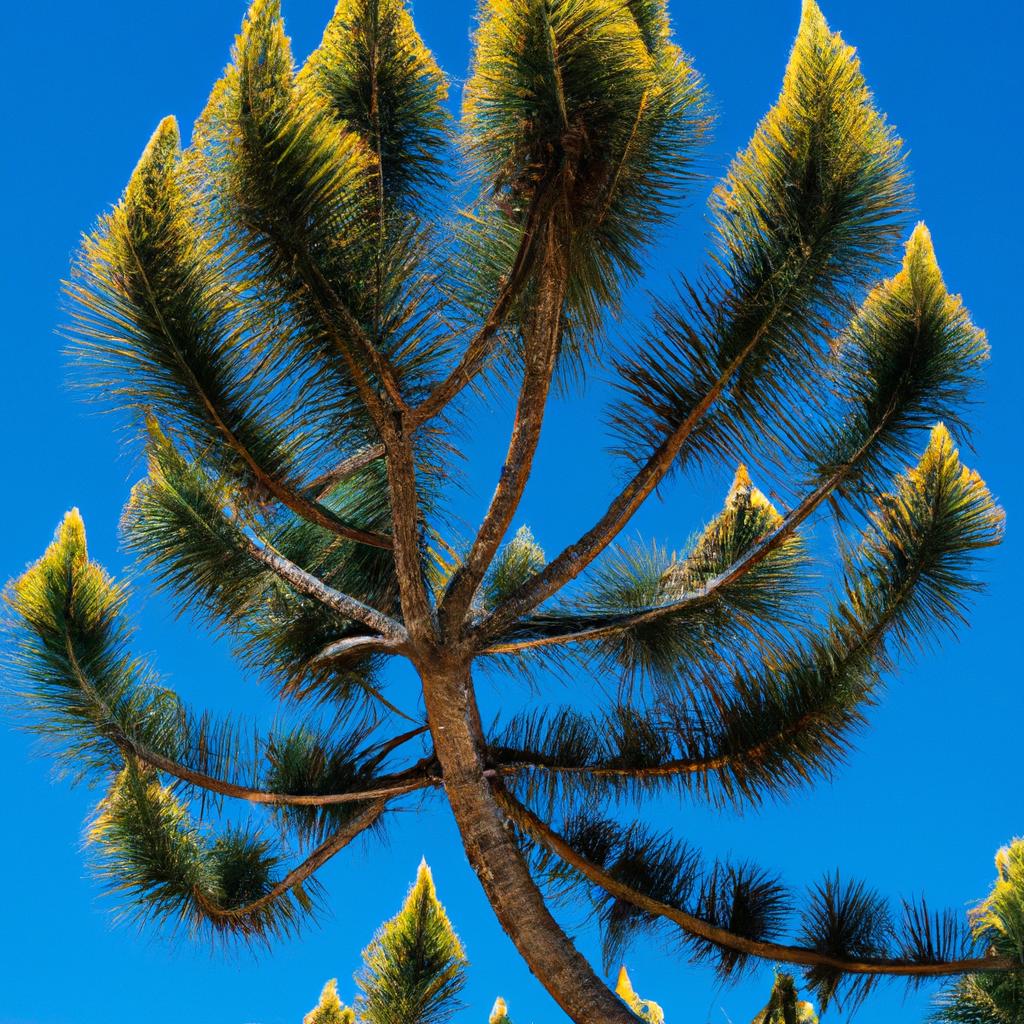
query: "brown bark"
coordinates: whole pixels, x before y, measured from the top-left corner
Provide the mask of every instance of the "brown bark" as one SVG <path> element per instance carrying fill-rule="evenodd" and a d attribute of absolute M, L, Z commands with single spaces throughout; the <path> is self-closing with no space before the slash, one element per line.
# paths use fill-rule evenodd
<path fill-rule="evenodd" d="M 447 795 L 470 862 L 500 923 L 530 968 L 567 1015 L 577 1024 L 635 1024 L 635 1018 L 596 975 L 552 916 L 515 841 L 506 816 L 495 801 L 486 773 L 478 713 L 467 666 L 451 662 L 421 668 L 424 694 L 437 756 L 443 771 Z"/>
<path fill-rule="evenodd" d="M 469 553 L 452 580 L 441 608 L 442 626 L 450 622 L 453 629 L 461 632 L 465 615 L 510 525 L 526 488 L 539 442 L 560 345 L 567 275 L 566 258 L 553 229 L 549 226 L 541 269 L 543 280 L 539 283 L 537 305 L 525 330 L 524 373 L 508 449 L 496 489 Z"/>

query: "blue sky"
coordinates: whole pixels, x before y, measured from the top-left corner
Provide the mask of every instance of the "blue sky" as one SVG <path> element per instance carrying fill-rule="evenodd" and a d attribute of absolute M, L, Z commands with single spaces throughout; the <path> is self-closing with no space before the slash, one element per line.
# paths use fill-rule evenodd
<path fill-rule="evenodd" d="M 1022 714 L 1021 547 L 1022 328 L 1019 289 L 1024 212 L 1019 186 L 1021 6 L 1013 0 L 972 4 L 939 0 L 825 0 L 825 16 L 859 49 L 869 83 L 910 146 L 919 213 L 929 222 L 945 277 L 989 334 L 994 353 L 975 419 L 975 454 L 969 456 L 1009 512 L 1009 538 L 987 571 L 991 589 L 976 604 L 969 632 L 900 670 L 848 766 L 834 782 L 743 818 L 660 802 L 644 807 L 645 816 L 717 854 L 734 853 L 777 868 L 797 887 L 837 866 L 893 895 L 927 892 L 934 903 L 960 907 L 985 893 L 996 848 L 1024 829 L 1018 781 Z M 97 0 L 7 4 L 5 70 L 6 157 L 0 165 L 5 208 L 0 436 L 7 437 L 0 576 L 13 576 L 42 551 L 64 510 L 77 504 L 85 514 L 93 554 L 116 573 L 126 564 L 117 542 L 117 516 L 141 467 L 108 418 L 97 415 L 72 394 L 58 336 L 59 284 L 79 235 L 117 196 L 158 119 L 171 112 L 187 127 L 224 64 L 245 7 L 239 0 Z M 424 854 L 474 964 L 459 1024 L 484 1021 L 495 995 L 504 994 L 518 1024 L 559 1024 L 566 1020 L 529 974 L 491 916 L 443 804 L 395 816 L 388 845 L 343 853 L 323 873 L 334 911 L 319 928 L 258 958 L 197 948 L 117 926 L 83 864 L 81 825 L 97 794 L 56 784 L 26 737 L 0 722 L 0 761 L 6 804 L 0 871 L 6 887 L 0 943 L 0 1024 L 105 1024 L 142 1018 L 153 1024 L 298 1024 L 328 977 L 339 976 L 342 996 L 351 996 L 350 974 L 375 926 L 396 909 Z M 671 3 L 677 36 L 706 78 L 720 117 L 705 165 L 713 180 L 774 99 L 799 15 L 799 0 Z M 602 510 L 614 486 L 598 421 L 604 392 L 598 384 L 582 399 L 555 405 L 521 515 L 549 551 L 560 550 Z M 266 695 L 234 671 L 225 648 L 173 616 L 163 598 L 141 592 L 136 603 L 140 645 L 188 698 L 221 711 L 248 705 L 256 715 L 274 713 Z M 637 989 L 664 1004 L 670 1024 L 748 1022 L 767 996 L 770 971 L 723 992 L 705 969 L 674 960 L 642 942 L 628 956 Z M 670 544 L 682 542 L 718 505 L 728 481 L 723 474 L 677 482 L 640 513 L 634 529 Z M 473 0 L 417 0 L 417 24 L 459 92 L 468 59 Z M 465 517 L 471 521 L 489 494 L 506 437 L 508 409 L 478 411 L 468 436 Z M 704 247 L 706 183 L 654 252 L 651 285 L 664 286 L 668 269 L 694 270 Z M 859 1018 L 879 1024 L 921 1020 L 929 995 L 881 988 Z M 298 56 L 314 47 L 332 0 L 290 0 L 284 8 Z M 482 682 L 485 713 L 524 696 L 504 682 Z M 595 953 L 594 936 L 584 927 L 576 934 L 587 953 Z M 570 441 L 580 451 L 569 465 L 558 454 Z M 637 296 L 630 312 L 642 317 L 646 300 Z"/>

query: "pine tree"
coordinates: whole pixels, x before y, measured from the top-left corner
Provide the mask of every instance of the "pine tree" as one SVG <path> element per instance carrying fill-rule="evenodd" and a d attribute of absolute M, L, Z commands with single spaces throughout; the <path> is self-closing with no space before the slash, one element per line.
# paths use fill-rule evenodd
<path fill-rule="evenodd" d="M 794 979 L 791 975 L 779 974 L 776 978 L 768 1004 L 754 1019 L 752 1024 L 818 1024 L 818 1018 L 810 1004 L 799 1000 Z"/>
<path fill-rule="evenodd" d="M 958 453 L 988 345 L 942 277 L 928 230 L 918 225 L 892 266 L 912 198 L 900 139 L 875 106 L 854 53 L 808 0 L 778 98 L 711 197 L 713 241 L 705 272 L 656 303 L 642 330 L 619 337 L 624 289 L 637 281 L 652 242 L 700 180 L 693 169 L 710 122 L 702 79 L 671 36 L 665 0 L 482 0 L 461 123 L 446 112 L 446 81 L 400 0 L 341 0 L 318 49 L 297 68 L 276 0 L 254 0 L 225 71 L 184 150 L 173 118 L 160 123 L 119 201 L 85 240 L 68 286 L 76 359 L 101 398 L 138 429 L 149 463 L 123 514 L 123 535 L 143 574 L 198 621 L 232 639 L 241 663 L 289 699 L 299 725 L 263 733 L 192 711 L 132 649 L 128 590 L 88 557 L 82 518 L 70 512 L 44 556 L 10 587 L 12 671 L 33 724 L 71 775 L 109 785 L 91 833 L 96 868 L 128 912 L 165 927 L 259 942 L 295 932 L 323 903 L 316 870 L 358 837 L 381 831 L 403 801 L 443 793 L 494 913 L 534 973 L 573 1021 L 624 1024 L 634 1020 L 551 915 L 547 895 L 593 899 L 610 963 L 637 929 L 659 928 L 726 979 L 757 959 L 795 966 L 818 1003 L 860 1000 L 880 977 L 1019 976 L 1019 944 L 985 957 L 965 925 L 913 901 L 893 910 L 868 886 L 829 873 L 797 902 L 772 871 L 746 861 L 719 863 L 621 813 L 633 798 L 652 791 L 741 810 L 836 771 L 897 662 L 965 622 L 979 555 L 1001 539 L 1003 513 Z M 620 490 L 579 539 L 548 559 L 543 536 L 512 532 L 551 394 L 597 369 L 610 373 L 617 394 L 608 415 Z M 458 431 L 467 429 L 467 395 L 491 387 L 515 392 L 515 423 L 485 518 L 464 544 L 453 529 Z M 779 510 L 741 469 L 720 513 L 674 550 L 618 539 L 644 501 L 682 476 L 745 462 L 789 497 Z M 603 706 L 533 701 L 530 712 L 483 724 L 474 687 L 477 669 L 506 671 L 508 692 L 552 664 L 615 695 Z M 833 511 L 840 539 L 833 579 L 811 565 L 808 525 Z M 266 823 L 224 825 L 223 803 L 261 804 L 301 852 L 293 855 Z M 384 669 L 394 658 L 409 661 L 421 682 L 417 709 Z"/>
<path fill-rule="evenodd" d="M 357 1001 L 359 1020 L 365 1024 L 442 1024 L 458 1007 L 457 996 L 465 982 L 466 957 L 442 904 L 438 901 L 430 869 L 423 862 L 400 912 L 383 926 L 363 953 L 364 965 L 356 980 L 362 994 Z"/>
<path fill-rule="evenodd" d="M 332 979 L 324 986 L 317 1006 L 304 1017 L 303 1024 L 356 1024 L 356 1018 L 353 1010 L 342 1006 L 337 991 L 337 979 Z"/>
<path fill-rule="evenodd" d="M 997 880 L 991 893 L 972 913 L 972 923 L 977 939 L 986 945 L 991 955 L 1012 958 L 1024 957 L 1024 840 L 1018 839 L 999 852 L 996 859 Z M 962 977 L 938 998 L 936 1011 L 931 1019 L 936 1024 L 1017 1024 L 1024 1019 L 1024 977 L 1020 974 L 979 973 Z"/>

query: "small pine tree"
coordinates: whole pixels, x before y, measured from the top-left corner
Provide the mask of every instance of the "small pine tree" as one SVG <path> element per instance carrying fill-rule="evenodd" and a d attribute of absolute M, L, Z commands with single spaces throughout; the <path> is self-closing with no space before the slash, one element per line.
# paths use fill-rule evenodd
<path fill-rule="evenodd" d="M 1024 958 L 1024 839 L 1018 839 L 998 853 L 996 859 L 997 879 L 991 893 L 971 914 L 976 938 L 987 946 L 991 956 Z M 935 1012 L 931 1018 L 932 1024 L 1020 1024 L 1024 1019 L 1024 974 L 979 973 L 963 976 L 938 998 Z"/>
<path fill-rule="evenodd" d="M 488 1024 L 513 1024 L 508 1012 L 507 1004 L 502 997 L 498 997 L 495 1002 L 488 1019 Z"/>
<path fill-rule="evenodd" d="M 325 984 L 318 1003 L 303 1019 L 303 1024 L 356 1024 L 355 1012 L 350 1008 L 343 1007 L 337 992 L 337 982 L 335 978 Z"/>
<path fill-rule="evenodd" d="M 794 978 L 789 974 L 780 973 L 776 977 L 768 1004 L 754 1019 L 752 1024 L 818 1024 L 818 1018 L 809 1002 L 799 1000 Z"/>
<path fill-rule="evenodd" d="M 449 1019 L 459 1005 L 457 997 L 465 982 L 466 958 L 461 944 L 443 907 L 437 897 L 431 872 L 424 860 L 399 914 L 383 925 L 363 954 L 364 966 L 355 978 L 361 991 L 356 1004 L 361 1024 L 438 1024 Z"/>

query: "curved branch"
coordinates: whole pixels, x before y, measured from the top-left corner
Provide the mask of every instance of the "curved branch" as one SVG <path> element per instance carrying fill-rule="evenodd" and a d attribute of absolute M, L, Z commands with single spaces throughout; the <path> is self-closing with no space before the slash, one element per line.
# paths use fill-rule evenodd
<path fill-rule="evenodd" d="M 399 654 L 404 652 L 406 646 L 400 641 L 394 641 L 382 636 L 358 636 L 344 638 L 333 642 L 327 645 L 315 656 L 310 661 L 310 665 L 328 662 L 355 654 L 371 654 L 376 653 Z"/>
<path fill-rule="evenodd" d="M 630 628 L 648 623 L 683 610 L 712 602 L 721 590 L 738 580 L 785 542 L 843 481 L 852 467 L 852 463 L 845 466 L 812 492 L 773 529 L 728 568 L 696 590 L 690 591 L 666 603 L 625 613 L 601 614 L 587 614 L 581 618 L 595 624 L 567 632 L 500 642 L 490 645 L 479 653 L 486 655 L 507 654 L 546 647 L 588 642 L 602 638 Z M 560 617 L 554 615 L 526 621 L 520 624 L 527 629 L 533 621 L 557 630 Z M 565 616 L 566 624 L 580 621 L 580 617 Z"/>
<path fill-rule="evenodd" d="M 146 269 L 134 246 L 129 243 L 129 248 L 142 281 L 151 310 L 178 363 L 215 428 L 232 450 L 240 457 L 259 484 L 277 500 L 304 519 L 341 537 L 371 546 L 386 549 L 391 548 L 391 539 L 386 535 L 357 528 L 347 524 L 322 505 L 296 492 L 278 480 L 264 469 L 237 435 L 226 423 L 216 405 L 202 385 L 181 349 L 175 336 L 168 325 L 150 282 Z"/>
<path fill-rule="evenodd" d="M 530 649 L 596 640 L 628 628 L 650 622 L 688 607 L 695 607 L 713 600 L 720 591 L 738 580 L 784 543 L 823 503 L 845 480 L 871 449 L 896 412 L 891 405 L 864 443 L 824 481 L 813 490 L 768 533 L 741 558 L 701 587 L 665 604 L 628 613 L 607 616 L 607 621 L 569 633 L 489 645 L 481 653 L 489 655 L 513 653 Z M 482 635 L 490 635 L 508 620 L 520 599 L 514 595 L 507 603 L 478 624 L 475 630 Z M 526 591 L 537 585 L 548 591 L 552 584 L 541 584 L 545 573 L 554 566 L 554 562 L 526 584 Z M 573 577 L 583 570 L 581 566 L 573 571 Z M 529 604 L 536 607 L 536 603 L 530 598 Z M 565 557 L 565 551 L 556 561 Z"/>
<path fill-rule="evenodd" d="M 333 834 L 321 844 L 298 866 L 291 871 L 260 898 L 244 906 L 227 909 L 217 906 L 198 890 L 194 891 L 194 896 L 203 913 L 212 920 L 228 922 L 243 919 L 260 911 L 308 879 L 331 858 L 361 834 L 375 824 L 384 812 L 387 800 L 382 799 L 375 802 L 356 818 Z"/>
<path fill-rule="evenodd" d="M 647 913 L 670 920 L 689 934 L 722 948 L 771 961 L 811 967 L 821 967 L 849 974 L 881 975 L 913 977 L 935 977 L 978 972 L 1024 970 L 1024 963 L 1010 959 L 990 956 L 953 961 L 921 962 L 907 959 L 869 957 L 854 959 L 834 956 L 812 949 L 753 939 L 735 934 L 693 915 L 652 898 L 613 878 L 610 874 L 578 854 L 565 839 L 508 793 L 500 784 L 495 784 L 496 798 L 516 825 L 592 883 L 616 898 L 630 903 Z"/>
<path fill-rule="evenodd" d="M 641 468 L 613 501 L 599 521 L 577 541 L 565 549 L 541 571 L 529 579 L 507 600 L 478 623 L 472 632 L 476 637 L 485 638 L 495 635 L 550 597 L 583 571 L 614 539 L 669 471 L 690 434 L 725 389 L 730 380 L 766 333 L 769 325 L 764 324 L 722 373 L 708 392 L 686 417 L 660 444 Z"/>
<path fill-rule="evenodd" d="M 266 566 L 297 592 L 312 598 L 346 618 L 360 622 L 397 644 L 403 644 L 408 641 L 408 635 L 401 623 L 355 598 L 333 589 L 318 578 L 304 570 L 274 550 L 266 543 L 245 534 L 248 550 L 252 557 Z"/>
<path fill-rule="evenodd" d="M 458 363 L 450 372 L 411 413 L 410 425 L 414 429 L 440 413 L 480 372 L 488 356 L 491 342 L 501 329 L 509 312 L 530 276 L 535 258 L 535 244 L 540 224 L 541 197 L 539 189 L 535 195 L 517 251 L 508 275 L 502 282 L 491 310 L 483 324 L 471 340 Z"/>
<path fill-rule="evenodd" d="M 331 470 L 323 474 L 311 483 L 307 489 L 308 494 L 315 496 L 317 500 L 321 500 L 325 497 L 341 482 L 385 456 L 385 448 L 383 444 L 375 444 L 367 447 L 343 460 Z"/>
<path fill-rule="evenodd" d="M 119 735 L 112 738 L 141 761 L 166 774 L 207 791 L 257 804 L 273 806 L 320 807 L 373 800 L 386 800 L 440 784 L 440 780 L 427 774 L 426 767 L 433 760 L 427 759 L 402 772 L 369 780 L 372 784 L 368 789 L 332 794 L 281 794 L 229 782 L 190 768 L 139 745 L 118 730 Z"/>
<path fill-rule="evenodd" d="M 65 641 L 66 652 L 78 685 L 96 704 L 108 722 L 101 729 L 119 748 L 154 768 L 180 780 L 217 794 L 242 799 L 252 803 L 282 806 L 323 806 L 374 799 L 388 799 L 437 784 L 439 780 L 427 774 L 427 768 L 434 763 L 432 757 L 425 758 L 405 771 L 371 780 L 377 784 L 366 790 L 324 795 L 304 794 L 295 795 L 274 793 L 229 782 L 191 768 L 149 749 L 125 733 L 123 729 L 110 721 L 110 711 L 83 669 L 69 634 Z M 378 765 L 396 746 L 423 733 L 422 727 L 401 735 L 383 746 L 373 763 Z"/>

